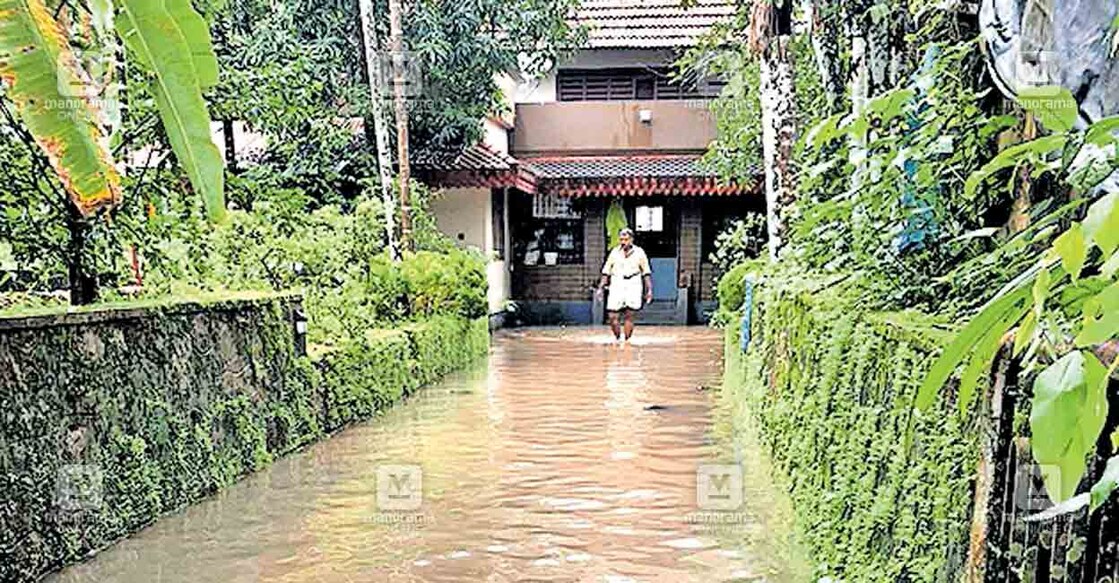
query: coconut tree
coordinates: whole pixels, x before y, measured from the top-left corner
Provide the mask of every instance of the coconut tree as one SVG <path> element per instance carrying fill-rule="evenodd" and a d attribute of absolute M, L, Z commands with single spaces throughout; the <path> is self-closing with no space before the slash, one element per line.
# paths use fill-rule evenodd
<path fill-rule="evenodd" d="M 362 37 L 371 103 L 370 117 L 373 127 L 382 202 L 384 209 L 387 246 L 394 261 L 400 260 L 400 250 L 396 240 L 395 228 L 396 218 L 396 207 L 393 189 L 392 164 L 389 149 L 389 131 L 383 106 L 385 93 L 383 86 L 384 75 L 380 65 L 381 48 L 378 38 L 373 0 L 360 0 L 360 14 L 362 25 Z"/>
<path fill-rule="evenodd" d="M 760 97 L 762 116 L 762 137 L 767 215 L 768 246 L 771 261 L 777 261 L 788 237 L 788 213 L 795 200 L 795 187 L 791 163 L 796 133 L 796 111 L 794 93 L 794 70 L 791 51 L 792 19 L 791 0 L 753 0 L 749 20 L 748 47 L 760 60 Z"/>
<path fill-rule="evenodd" d="M 403 14 L 402 0 L 389 0 L 390 32 L 390 44 L 393 78 L 393 95 L 397 132 L 398 161 L 399 173 L 398 177 L 401 208 L 400 220 L 401 224 L 401 245 L 404 251 L 413 251 L 410 193 L 409 126 L 409 118 L 405 93 L 407 80 L 405 74 L 404 35 L 402 22 Z"/>

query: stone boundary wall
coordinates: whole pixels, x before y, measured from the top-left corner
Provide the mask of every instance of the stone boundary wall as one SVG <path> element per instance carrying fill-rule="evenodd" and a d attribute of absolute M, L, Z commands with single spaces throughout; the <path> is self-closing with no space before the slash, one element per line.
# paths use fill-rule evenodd
<path fill-rule="evenodd" d="M 302 313 L 299 295 L 256 295 L 211 301 L 155 302 L 103 309 L 0 318 L 0 581 L 28 581 L 81 559 L 154 521 L 216 492 L 270 462 L 353 422 L 363 420 L 424 384 L 476 359 L 488 346 L 488 323 L 443 316 L 395 330 L 371 331 L 359 341 L 323 350 L 312 347 L 313 358 L 301 356 L 302 340 L 295 325 Z"/>

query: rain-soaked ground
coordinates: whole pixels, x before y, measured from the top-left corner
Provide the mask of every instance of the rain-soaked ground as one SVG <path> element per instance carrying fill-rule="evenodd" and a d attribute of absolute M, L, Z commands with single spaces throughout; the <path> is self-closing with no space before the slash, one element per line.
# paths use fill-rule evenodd
<path fill-rule="evenodd" d="M 788 528 L 788 501 L 770 479 L 760 448 L 731 446 L 730 422 L 712 394 L 720 383 L 721 339 L 717 332 L 700 328 L 641 328 L 632 346 L 617 346 L 599 329 L 537 330 L 498 333 L 488 364 L 452 377 L 372 421 L 354 427 L 278 462 L 217 496 L 170 517 L 51 579 L 55 581 L 210 582 L 259 581 L 323 582 L 342 581 L 686 581 L 805 581 Z"/>

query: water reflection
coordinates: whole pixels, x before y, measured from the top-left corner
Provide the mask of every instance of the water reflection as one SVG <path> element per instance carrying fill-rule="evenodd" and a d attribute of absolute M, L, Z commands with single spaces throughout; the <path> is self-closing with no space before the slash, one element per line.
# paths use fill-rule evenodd
<path fill-rule="evenodd" d="M 735 457 L 727 436 L 715 433 L 710 394 L 698 389 L 718 383 L 721 344 L 718 335 L 705 329 L 642 329 L 636 343 L 618 347 L 598 330 L 553 330 L 501 333 L 486 367 L 453 378 L 367 424 L 360 425 L 284 460 L 213 498 L 163 521 L 51 580 L 61 582 L 98 581 L 657 581 L 796 580 L 787 555 L 769 553 L 768 542 L 788 540 L 787 532 L 773 529 L 772 500 L 780 499 L 755 460 L 746 476 L 749 495 L 735 524 L 711 525 L 697 506 L 696 467 Z M 409 484 L 424 484 L 415 510 L 386 509 L 387 500 L 408 504 Z M 378 487 L 397 486 L 399 497 L 378 498 Z"/>

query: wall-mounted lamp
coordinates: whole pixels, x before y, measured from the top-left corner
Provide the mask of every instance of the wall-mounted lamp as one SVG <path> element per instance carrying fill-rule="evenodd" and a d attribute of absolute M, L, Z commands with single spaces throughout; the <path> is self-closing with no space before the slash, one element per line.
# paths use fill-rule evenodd
<path fill-rule="evenodd" d="M 638 115 L 640 122 L 646 124 L 651 124 L 653 119 L 653 114 L 652 110 L 648 109 L 639 109 Z"/>

